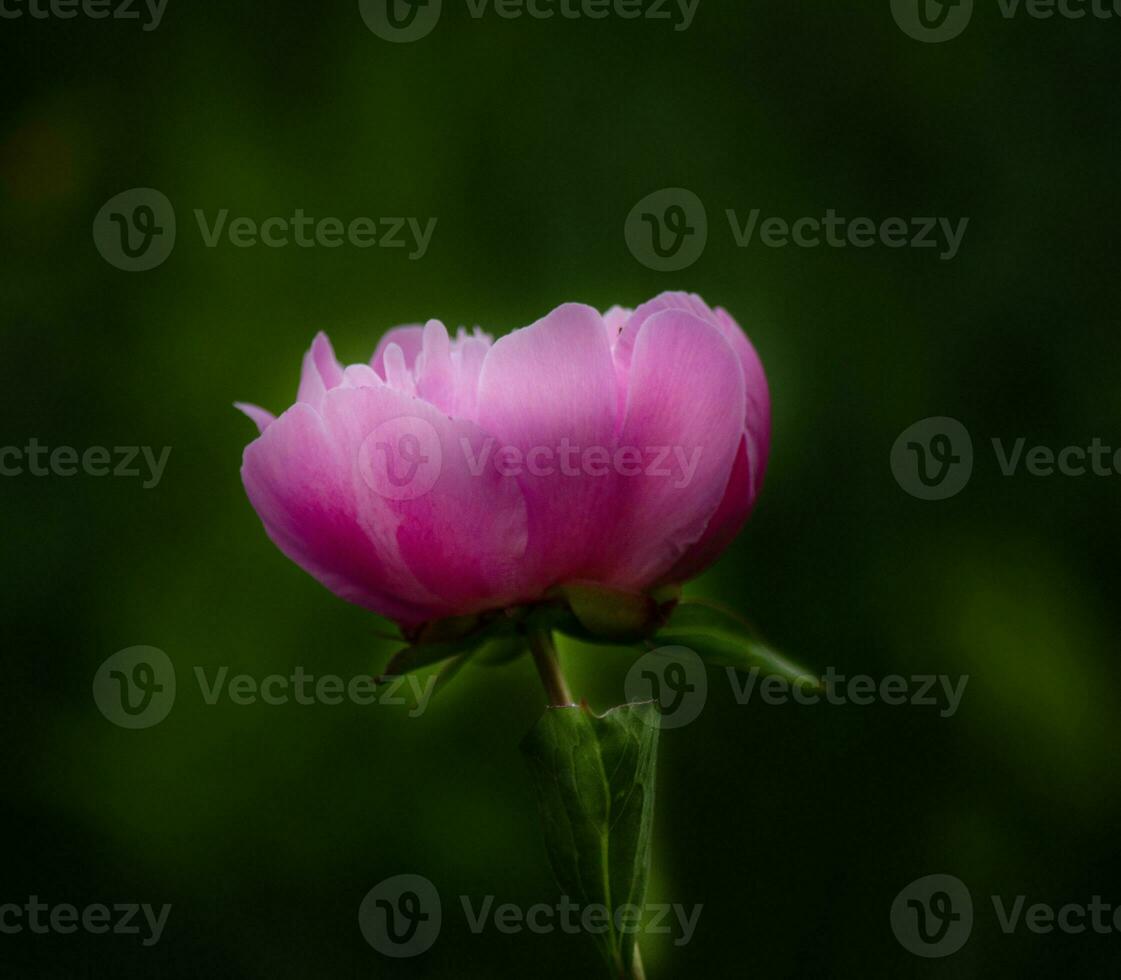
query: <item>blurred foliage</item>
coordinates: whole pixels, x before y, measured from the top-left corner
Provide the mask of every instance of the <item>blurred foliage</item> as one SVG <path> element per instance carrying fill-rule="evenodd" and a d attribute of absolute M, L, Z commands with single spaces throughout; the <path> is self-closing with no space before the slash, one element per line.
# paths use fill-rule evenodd
<path fill-rule="evenodd" d="M 127 479 L 4 478 L 5 771 L 0 790 L 9 826 L 0 901 L 173 903 L 164 940 L 151 950 L 115 936 L 0 936 L 0 958 L 13 976 L 593 976 L 594 944 L 564 935 L 471 935 L 453 895 L 527 903 L 556 899 L 519 745 L 544 703 L 530 663 L 467 671 L 417 719 L 394 707 L 204 704 L 192 671 L 357 674 L 382 668 L 394 645 L 374 635 L 386 625 L 332 597 L 269 544 L 241 489 L 237 467 L 253 427 L 229 406 L 241 398 L 281 410 L 294 396 L 300 357 L 317 329 L 327 329 L 344 361 L 364 360 L 386 327 L 431 316 L 504 333 L 563 301 L 634 304 L 668 287 L 693 289 L 736 314 L 759 348 L 773 387 L 776 436 L 767 486 L 750 526 L 720 563 L 688 591 L 734 606 L 800 662 L 846 674 L 969 674 L 959 713 L 912 707 L 738 705 L 716 671 L 699 720 L 662 738 L 652 898 L 705 906 L 693 943 L 643 942 L 650 977 L 713 976 L 1116 976 L 1116 936 L 1002 935 L 984 896 L 1029 894 L 1029 901 L 1118 901 L 1117 644 L 1117 478 L 1003 478 L 987 448 L 991 436 L 1056 446 L 1119 443 L 1116 151 L 1121 124 L 1114 22 L 1004 19 L 987 10 L 952 44 L 919 45 L 897 30 L 886 4 L 702 3 L 688 32 L 654 22 L 473 19 L 455 2 L 423 42 L 392 46 L 365 30 L 354 4 L 189 5 L 172 2 L 158 31 L 115 20 L 1 22 L 0 241 L 4 363 L 2 444 L 173 446 L 158 489 Z M 735 248 L 723 212 L 971 217 L 961 255 L 943 263 L 932 250 Z M 437 216 L 430 252 L 414 263 L 399 249 L 204 248 L 191 209 L 246 215 Z M 407 871 L 428 876 L 445 896 L 445 931 L 427 956 L 395 963 L 376 956 L 355 926 L 359 900 L 380 879 Z M 958 875 L 973 888 L 979 922 L 967 947 L 947 961 L 916 961 L 892 937 L 887 911 L 905 883 L 934 871 Z M 168 262 L 147 274 L 120 273 L 94 251 L 89 223 L 106 199 L 132 186 L 156 186 L 176 204 L 180 238 Z M 170 718 L 144 732 L 114 728 L 94 709 L 89 684 L 102 659 L 133 644 L 157 645 L 176 662 L 181 692 Z M 973 432 L 979 464 L 966 492 L 929 504 L 902 493 L 887 464 L 894 437 L 917 418 L 954 415 Z M 627 253 L 622 222 L 642 195 L 671 185 L 693 189 L 708 206 L 711 238 L 702 260 L 680 275 L 652 273 Z M 621 701 L 628 654 L 563 642 L 572 687 L 601 709 Z"/>

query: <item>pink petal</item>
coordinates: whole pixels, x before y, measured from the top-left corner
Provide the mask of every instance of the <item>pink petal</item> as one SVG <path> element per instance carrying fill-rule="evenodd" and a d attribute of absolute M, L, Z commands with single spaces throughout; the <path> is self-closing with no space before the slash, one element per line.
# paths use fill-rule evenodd
<path fill-rule="evenodd" d="M 384 354 L 387 347 L 391 344 L 396 344 L 402 351 L 406 367 L 411 371 L 422 348 L 423 327 L 419 325 L 407 325 L 392 328 L 383 335 L 378 344 L 371 362 L 373 369 L 383 380 L 387 378 L 384 365 Z"/>
<path fill-rule="evenodd" d="M 615 346 L 615 358 L 625 369 L 629 368 L 632 359 L 636 338 L 647 320 L 658 313 L 670 310 L 682 310 L 692 313 L 702 320 L 715 321 L 715 314 L 698 296 L 681 292 L 665 292 L 640 305 L 626 323 L 622 325 L 618 340 Z"/>
<path fill-rule="evenodd" d="M 311 347 L 304 357 L 297 400 L 314 406 L 319 406 L 326 391 L 341 384 L 343 379 L 343 370 L 336 358 L 329 340 L 323 332 L 319 332 L 314 339 Z"/>
<path fill-rule="evenodd" d="M 695 577 L 711 565 L 725 550 L 742 528 L 754 505 L 757 495 L 752 465 L 749 460 L 748 444 L 752 437 L 746 433 L 736 456 L 732 471 L 722 499 L 699 541 L 688 549 L 669 572 L 663 576 L 662 582 L 678 584 Z"/>
<path fill-rule="evenodd" d="M 484 457 L 488 436 L 471 422 L 451 419 L 436 407 L 385 386 L 336 390 L 324 399 L 323 420 L 340 448 L 356 498 L 358 521 L 381 555 L 389 555 L 405 569 L 405 580 L 415 580 L 438 598 L 447 615 L 500 607 L 522 598 L 521 574 L 527 536 L 526 508 L 519 485 L 490 467 L 471 468 L 473 462 Z"/>
<path fill-rule="evenodd" d="M 616 424 L 616 379 L 606 331 L 599 313 L 586 306 L 571 304 L 559 307 L 537 323 L 499 339 L 486 356 L 479 383 L 478 420 L 483 429 L 495 436 L 499 444 L 517 447 L 524 461 L 520 478 L 529 511 L 529 542 L 526 558 L 528 580 L 541 587 L 586 576 L 600 564 L 598 555 L 616 545 L 609 538 L 609 519 L 614 507 L 611 476 L 589 475 L 563 457 L 566 446 L 579 452 L 592 447 L 614 447 Z M 527 454 L 534 450 L 551 454 L 551 459 L 535 456 L 535 473 L 531 471 Z"/>
<path fill-rule="evenodd" d="M 672 309 L 647 316 L 633 341 L 626 415 L 619 445 L 636 447 L 645 451 L 646 464 L 641 475 L 624 478 L 621 491 L 626 500 L 618 515 L 612 543 L 616 557 L 609 583 L 632 588 L 645 588 L 666 574 L 691 546 L 699 542 L 725 494 L 742 439 L 745 397 L 743 373 L 731 348 L 716 326 L 687 311 Z M 655 453 L 669 452 L 658 469 L 670 471 L 665 475 L 651 472 Z"/>
<path fill-rule="evenodd" d="M 716 321 L 738 355 L 744 374 L 747 398 L 746 413 L 746 426 L 753 434 L 761 456 L 761 464 L 756 471 L 757 482 L 761 485 L 771 440 L 771 402 L 768 383 L 761 361 L 753 345 L 735 320 L 721 307 L 715 311 Z"/>
<path fill-rule="evenodd" d="M 761 362 L 749 339 L 733 318 L 722 308 L 713 310 L 698 295 L 679 292 L 666 292 L 641 305 L 623 328 L 615 349 L 615 357 L 624 378 L 629 367 L 635 340 L 645 321 L 659 312 L 671 309 L 685 310 L 717 326 L 736 353 L 743 369 L 746 386 L 745 424 L 753 433 L 765 460 L 770 444 L 771 411 L 769 390 Z"/>
<path fill-rule="evenodd" d="M 395 343 L 390 343 L 383 353 L 383 363 L 387 385 L 395 390 L 410 396 L 415 394 L 415 382 L 412 372 L 406 364 L 405 357 L 402 351 Z"/>
<path fill-rule="evenodd" d="M 446 329 L 439 320 L 430 320 L 422 331 L 422 350 L 416 359 L 413 372 L 416 382 L 416 391 L 418 396 L 441 409 L 449 415 L 454 402 L 455 382 L 452 360 L 451 342 Z"/>
<path fill-rule="evenodd" d="M 344 384 L 349 387 L 382 387 L 386 382 L 377 375 L 369 365 L 365 364 L 348 365 L 344 372 Z"/>
<path fill-rule="evenodd" d="M 477 404 L 479 380 L 486 356 L 492 344 L 491 338 L 479 331 L 470 336 L 461 328 L 453 345 L 452 358 L 455 374 L 455 394 L 450 413 L 453 417 L 475 420 L 477 416 Z"/>
<path fill-rule="evenodd" d="M 445 607 L 388 554 L 380 554 L 365 528 L 354 485 L 353 464 L 319 414 L 305 403 L 296 403 L 245 449 L 241 474 L 247 494 L 271 538 L 283 553 L 340 597 L 400 622 L 416 625 L 439 613 Z"/>
<path fill-rule="evenodd" d="M 608 331 L 610 346 L 614 347 L 623 328 L 634 314 L 633 310 L 616 305 L 612 307 L 603 314 L 604 323 Z"/>
<path fill-rule="evenodd" d="M 242 412 L 256 424 L 260 433 L 263 433 L 268 426 L 275 420 L 275 416 L 270 412 L 258 406 L 249 403 L 235 402 L 233 406 Z"/>

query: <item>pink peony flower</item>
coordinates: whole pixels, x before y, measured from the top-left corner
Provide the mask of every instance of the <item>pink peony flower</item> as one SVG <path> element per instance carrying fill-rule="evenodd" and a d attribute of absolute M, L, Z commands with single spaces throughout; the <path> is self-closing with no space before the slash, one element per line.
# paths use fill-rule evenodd
<path fill-rule="evenodd" d="M 440 322 L 394 328 L 382 339 L 370 364 L 340 365 L 325 334 L 318 334 L 304 360 L 297 402 L 277 418 L 257 406 L 238 404 L 261 431 L 244 452 L 242 475 L 247 494 L 272 540 L 286 555 L 338 595 L 414 629 L 425 622 L 535 602 L 554 586 L 586 582 L 637 593 L 685 581 L 712 564 L 746 521 L 762 485 L 770 444 L 770 399 L 762 364 L 733 318 L 690 294 L 666 293 L 632 311 L 616 307 L 604 314 L 579 304 L 562 305 L 537 323 L 498 339 L 460 329 L 454 341 Z"/>

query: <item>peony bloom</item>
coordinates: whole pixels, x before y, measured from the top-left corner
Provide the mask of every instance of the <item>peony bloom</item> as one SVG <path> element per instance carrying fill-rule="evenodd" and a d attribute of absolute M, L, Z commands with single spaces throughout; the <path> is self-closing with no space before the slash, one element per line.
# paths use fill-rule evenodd
<path fill-rule="evenodd" d="M 586 582 L 635 593 L 685 581 L 715 561 L 744 523 L 761 488 L 770 442 L 770 398 L 761 362 L 745 335 L 725 310 L 713 310 L 696 296 L 668 292 L 631 311 L 616 307 L 602 315 L 588 306 L 569 304 L 495 342 L 478 330 L 451 338 L 441 322 L 394 328 L 382 339 L 370 363 L 342 367 L 322 332 L 305 355 L 297 402 L 279 417 L 252 405 L 238 405 L 259 426 L 260 436 L 246 447 L 241 474 L 248 496 L 272 540 L 287 556 L 341 597 L 395 620 L 408 632 L 427 622 L 540 601 L 553 587 Z"/>

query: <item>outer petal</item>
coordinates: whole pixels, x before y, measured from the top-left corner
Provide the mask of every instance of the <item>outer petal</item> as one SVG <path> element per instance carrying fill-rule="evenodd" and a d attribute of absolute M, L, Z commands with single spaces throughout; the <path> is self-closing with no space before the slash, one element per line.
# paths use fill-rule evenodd
<path fill-rule="evenodd" d="M 722 308 L 713 310 L 698 295 L 679 292 L 666 292 L 640 306 L 621 330 L 615 356 L 624 374 L 630 363 L 635 340 L 643 325 L 652 316 L 669 309 L 685 310 L 715 325 L 734 350 L 744 372 L 747 401 L 745 409 L 745 424 L 752 431 L 765 459 L 770 441 L 771 412 L 769 390 L 761 362 L 751 342 L 735 320 Z"/>
<path fill-rule="evenodd" d="M 628 320 L 621 326 L 618 340 L 615 346 L 615 357 L 622 367 L 629 369 L 637 337 L 646 321 L 656 314 L 670 310 L 682 310 L 693 314 L 704 321 L 715 322 L 715 314 L 700 297 L 682 292 L 664 292 L 639 306 Z"/>
<path fill-rule="evenodd" d="M 753 435 L 759 451 L 759 464 L 754 471 L 753 485 L 756 492 L 760 489 L 771 442 L 771 402 L 768 382 L 760 359 L 753 345 L 735 320 L 721 307 L 715 311 L 716 321 L 737 354 L 744 372 L 747 400 L 746 426 Z"/>
<path fill-rule="evenodd" d="M 643 449 L 646 463 L 642 474 L 624 479 L 626 501 L 618 515 L 613 541 L 617 556 L 609 577 L 610 584 L 642 589 L 661 579 L 702 536 L 726 492 L 743 436 L 745 385 L 739 362 L 717 326 L 689 312 L 671 309 L 648 316 L 634 339 L 628 382 L 627 412 L 619 444 Z"/>
<path fill-rule="evenodd" d="M 254 404 L 241 402 L 235 402 L 233 406 L 251 419 L 257 425 L 259 433 L 263 433 L 268 426 L 275 420 L 275 416 L 270 412 Z"/>
<path fill-rule="evenodd" d="M 753 485 L 753 475 L 748 448 L 752 436 L 745 434 L 736 457 L 723 497 L 699 541 L 691 547 L 662 579 L 663 583 L 682 583 L 698 575 L 713 563 L 725 550 L 742 528 L 753 507 L 757 495 Z"/>
<path fill-rule="evenodd" d="M 387 386 L 333 390 L 324 402 L 323 416 L 347 463 L 360 523 L 378 551 L 403 568 L 405 581 L 414 579 L 440 599 L 444 616 L 503 606 L 519 598 L 519 576 L 527 539 L 526 507 L 518 484 L 490 467 L 471 466 L 483 457 L 488 436 L 468 420 L 452 420 L 439 409 L 419 399 L 410 398 Z M 418 452 L 428 460 L 413 476 L 419 482 L 403 497 L 387 496 L 381 479 L 392 473 L 399 478 L 409 474 Z M 412 448 L 401 439 L 416 438 Z"/>
<path fill-rule="evenodd" d="M 533 325 L 499 339 L 486 355 L 479 382 L 478 417 L 481 426 L 496 437 L 500 446 L 516 446 L 526 464 L 520 480 L 529 510 L 529 542 L 526 558 L 527 585 L 543 588 L 570 579 L 588 577 L 600 564 L 599 555 L 616 547 L 611 538 L 611 520 L 614 510 L 613 476 L 588 475 L 579 464 L 579 454 L 592 447 L 613 448 L 617 422 L 615 373 L 606 330 L 599 314 L 587 306 L 571 304 L 560 307 Z"/>
<path fill-rule="evenodd" d="M 769 388 L 762 364 L 753 346 L 735 320 L 722 307 L 715 310 L 715 321 L 736 353 L 744 373 L 746 402 L 746 430 L 723 499 L 701 538 L 664 577 L 666 582 L 682 582 L 694 577 L 713 563 L 739 533 L 754 507 L 763 485 L 771 441 L 771 409 Z"/>
<path fill-rule="evenodd" d="M 354 489 L 350 463 L 318 413 L 306 404 L 296 403 L 245 449 L 241 475 L 249 498 L 270 537 L 281 551 L 340 597 L 403 623 L 421 623 L 439 611 L 441 603 L 403 569 L 395 568 L 377 551 L 363 526 Z"/>

